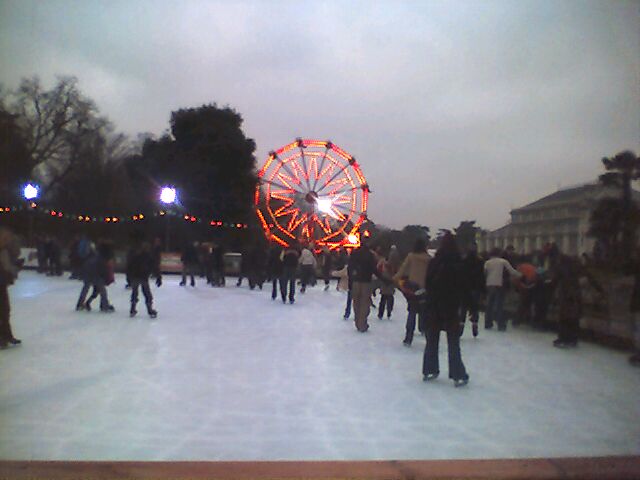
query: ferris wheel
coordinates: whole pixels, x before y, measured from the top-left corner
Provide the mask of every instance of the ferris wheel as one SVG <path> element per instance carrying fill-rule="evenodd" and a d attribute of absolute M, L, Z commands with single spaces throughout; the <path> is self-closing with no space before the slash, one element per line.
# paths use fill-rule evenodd
<path fill-rule="evenodd" d="M 369 187 L 355 158 L 332 142 L 299 138 L 280 149 L 270 152 L 264 165 L 258 174 L 259 181 L 255 194 L 256 212 L 268 239 L 286 247 L 296 242 L 312 243 L 317 247 L 326 246 L 332 249 L 343 246 L 354 247 L 359 245 L 359 228 L 367 218 Z"/>

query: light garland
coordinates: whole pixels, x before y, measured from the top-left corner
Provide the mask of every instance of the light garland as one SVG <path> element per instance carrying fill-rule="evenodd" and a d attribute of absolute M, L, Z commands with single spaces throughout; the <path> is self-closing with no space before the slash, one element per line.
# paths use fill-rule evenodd
<path fill-rule="evenodd" d="M 65 213 L 59 210 L 46 208 L 40 209 L 36 203 L 32 202 L 26 207 L 21 205 L 17 206 L 0 206 L 0 214 L 13 213 L 21 212 L 27 210 L 31 210 L 56 219 L 64 219 L 87 223 L 102 223 L 106 224 L 137 223 L 146 220 L 148 217 L 169 216 L 175 217 L 180 216 L 188 223 L 207 223 L 210 227 L 224 228 L 247 229 L 249 224 L 234 222 L 225 222 L 213 219 L 208 220 L 194 215 L 176 213 L 164 210 L 155 211 L 150 215 L 141 212 L 124 216 L 114 216 L 110 215 L 102 216 L 90 216 L 85 214 L 71 213 Z"/>

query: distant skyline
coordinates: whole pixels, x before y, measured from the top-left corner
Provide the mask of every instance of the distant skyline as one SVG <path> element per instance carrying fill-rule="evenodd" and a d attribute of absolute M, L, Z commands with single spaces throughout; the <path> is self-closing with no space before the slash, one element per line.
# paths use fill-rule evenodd
<path fill-rule="evenodd" d="M 21 78 L 37 75 L 49 87 L 58 75 L 75 75 L 80 88 L 121 131 L 133 137 L 147 131 L 157 136 L 168 130 L 171 111 L 211 103 L 232 107 L 243 116 L 245 135 L 256 140 L 258 169 L 269 151 L 300 137 L 332 140 L 357 158 L 372 189 L 368 214 L 374 222 L 396 229 L 408 224 L 426 224 L 433 230 L 456 227 L 461 220 L 475 220 L 482 228 L 495 229 L 509 220 L 509 211 L 562 188 L 595 180 L 602 171 L 601 158 L 629 148 L 640 154 L 640 1 L 431 1 L 415 2 L 163 1 L 61 1 L 0 0 L 0 84 L 15 89 Z"/>

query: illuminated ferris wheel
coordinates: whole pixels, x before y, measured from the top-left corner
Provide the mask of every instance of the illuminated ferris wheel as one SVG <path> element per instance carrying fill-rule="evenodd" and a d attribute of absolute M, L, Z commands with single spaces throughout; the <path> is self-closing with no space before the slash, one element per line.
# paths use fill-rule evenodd
<path fill-rule="evenodd" d="M 266 162 L 258 174 L 259 180 L 255 196 L 256 211 L 266 235 L 271 240 L 286 247 L 296 242 L 312 243 L 317 247 L 326 245 L 330 248 L 359 245 L 359 228 L 366 219 L 369 187 L 355 158 L 330 141 L 295 139 L 297 140 L 275 151 L 270 152 Z"/>

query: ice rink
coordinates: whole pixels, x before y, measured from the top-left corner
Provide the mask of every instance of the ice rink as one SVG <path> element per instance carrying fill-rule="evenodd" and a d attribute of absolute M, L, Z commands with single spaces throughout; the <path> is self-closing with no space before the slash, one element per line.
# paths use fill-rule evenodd
<path fill-rule="evenodd" d="M 225 289 L 208 288 L 200 278 L 196 288 L 178 286 L 179 277 L 166 277 L 161 289 L 153 288 L 159 317 L 151 321 L 140 304 L 137 318 L 128 318 L 128 296 L 122 275 L 108 290 L 116 313 L 73 311 L 81 283 L 24 271 L 11 290 L 13 332 L 24 344 L 0 352 L 0 460 L 336 460 L 552 457 L 640 454 L 640 370 L 627 364 L 628 354 L 584 342 L 574 351 L 552 348 L 553 335 L 521 327 L 504 333 L 481 330 L 477 340 L 466 330 L 461 349 L 470 378 L 469 386 L 456 389 L 447 377 L 445 336 L 440 344 L 441 377 L 433 383 L 422 383 L 421 368 L 424 338 L 416 335 L 411 349 L 402 346 L 406 306 L 398 291 L 392 322 L 370 316 L 371 330 L 361 335 L 342 316 L 346 294 L 316 287 L 297 297 L 295 306 L 271 301 L 270 292 L 236 288 L 232 278 Z"/>

